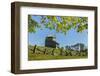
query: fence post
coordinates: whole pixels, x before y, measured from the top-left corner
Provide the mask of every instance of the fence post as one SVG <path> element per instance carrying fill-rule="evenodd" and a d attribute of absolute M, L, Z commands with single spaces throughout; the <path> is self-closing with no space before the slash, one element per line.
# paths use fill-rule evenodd
<path fill-rule="evenodd" d="M 55 49 L 52 50 L 52 54 L 54 57 L 54 51 Z"/>
<path fill-rule="evenodd" d="M 35 50 L 37 45 L 35 45 L 33 51 L 33 55 L 35 52 Z"/>

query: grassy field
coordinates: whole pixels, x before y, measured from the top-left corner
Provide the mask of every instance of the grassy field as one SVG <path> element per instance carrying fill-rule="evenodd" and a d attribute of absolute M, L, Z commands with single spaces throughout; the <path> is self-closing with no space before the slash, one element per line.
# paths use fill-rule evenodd
<path fill-rule="evenodd" d="M 88 56 L 83 53 L 83 52 L 79 54 L 75 54 L 79 52 L 75 51 L 71 51 L 71 52 L 68 50 L 62 50 L 62 54 L 60 49 L 55 49 L 53 53 L 52 52 L 53 48 L 42 47 L 38 46 L 36 50 L 35 49 L 35 53 L 33 53 L 33 50 L 29 50 L 32 49 L 34 49 L 34 46 L 29 46 L 29 48 L 30 48 L 28 51 L 28 59 L 29 61 L 34 60 L 50 60 L 63 59 L 78 59 L 87 58 Z M 45 48 L 48 49 L 44 51 Z M 39 51 L 39 49 L 40 49 L 40 50 Z M 66 55 L 66 53 L 67 53 L 67 54 Z M 70 53 L 71 53 L 71 54 L 70 55 Z"/>

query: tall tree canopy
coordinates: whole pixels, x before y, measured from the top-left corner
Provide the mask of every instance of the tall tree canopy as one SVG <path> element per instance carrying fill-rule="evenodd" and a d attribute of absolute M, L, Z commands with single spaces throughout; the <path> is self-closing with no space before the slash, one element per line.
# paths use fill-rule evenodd
<path fill-rule="evenodd" d="M 33 19 L 32 20 L 32 15 L 28 15 L 28 32 L 36 32 L 36 28 L 42 28 L 42 26 L 46 26 L 45 27 L 50 29 L 53 30 L 54 29 L 58 32 L 60 32 L 66 34 L 66 32 L 67 32 L 72 28 L 76 29 L 77 32 L 81 32 L 87 29 L 88 27 L 88 18 L 87 17 L 83 17 L 71 16 L 41 16 L 43 15 L 37 17 L 40 18 L 40 23 L 39 23 Z"/>

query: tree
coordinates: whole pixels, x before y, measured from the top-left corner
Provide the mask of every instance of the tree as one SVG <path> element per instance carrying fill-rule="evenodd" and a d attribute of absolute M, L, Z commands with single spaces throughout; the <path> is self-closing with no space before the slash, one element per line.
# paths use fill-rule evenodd
<path fill-rule="evenodd" d="M 40 25 L 34 20 L 33 20 L 31 15 L 28 15 L 28 32 L 36 32 L 35 28 L 40 27 Z"/>
<path fill-rule="evenodd" d="M 87 17 L 83 17 L 71 16 L 42 16 L 42 15 L 37 17 L 41 18 L 40 19 L 40 23 L 36 22 L 33 18 L 32 20 L 32 15 L 29 15 L 28 18 L 28 31 L 31 32 L 36 32 L 35 28 L 38 28 L 36 27 L 41 28 L 41 25 L 43 25 L 47 28 L 51 29 L 51 30 L 55 29 L 58 33 L 59 32 L 66 34 L 66 32 L 67 32 L 71 29 L 73 28 L 76 29 L 77 32 L 82 32 L 88 28 L 88 18 Z"/>

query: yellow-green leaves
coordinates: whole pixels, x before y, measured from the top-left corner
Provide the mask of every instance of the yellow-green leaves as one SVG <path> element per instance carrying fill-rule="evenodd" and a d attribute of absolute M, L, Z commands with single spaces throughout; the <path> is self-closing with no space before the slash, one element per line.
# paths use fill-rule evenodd
<path fill-rule="evenodd" d="M 53 22 L 57 22 L 58 21 L 56 16 L 53 16 L 52 19 Z"/>
<path fill-rule="evenodd" d="M 36 32 L 36 29 L 34 28 L 38 28 L 36 27 L 40 28 L 40 25 L 37 23 L 39 22 L 37 22 L 34 20 L 33 20 L 31 15 L 28 15 L 28 32 L 32 32 L 30 33 L 35 32 Z"/>
<path fill-rule="evenodd" d="M 49 28 L 51 30 L 56 30 L 57 32 L 61 32 L 65 34 L 67 33 L 65 32 L 67 32 L 71 29 L 73 28 L 77 30 L 77 32 L 81 32 L 86 29 L 88 28 L 88 18 L 87 17 L 83 17 L 71 16 L 42 16 L 42 15 L 37 18 L 40 18 L 39 21 L 40 19 L 40 23 L 42 25 L 39 25 L 38 21 L 37 23 L 34 19 L 33 20 L 31 16 L 33 15 L 29 15 L 28 18 L 28 19 L 29 32 L 35 32 L 35 28 L 37 28 L 35 27 L 42 28 L 39 26 L 45 26 L 45 28 Z"/>
<path fill-rule="evenodd" d="M 51 30 L 55 28 L 53 24 L 52 26 L 52 22 L 47 22 L 49 23 L 45 24 L 45 27 L 51 29 Z"/>
<path fill-rule="evenodd" d="M 57 24 L 57 29 L 56 27 L 57 32 L 60 32 L 62 29 L 62 25 L 59 21 Z"/>

